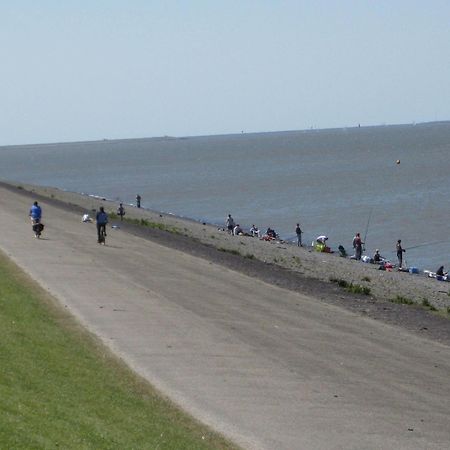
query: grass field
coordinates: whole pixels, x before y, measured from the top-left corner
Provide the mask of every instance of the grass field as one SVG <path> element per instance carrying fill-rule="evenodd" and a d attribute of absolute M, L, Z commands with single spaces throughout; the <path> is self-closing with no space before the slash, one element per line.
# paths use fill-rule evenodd
<path fill-rule="evenodd" d="M 237 448 L 177 409 L 168 401 L 160 396 L 150 386 L 112 356 L 98 341 L 79 326 L 47 293 L 34 283 L 0 252 L 0 449 L 9 449 L 226 449 Z"/>

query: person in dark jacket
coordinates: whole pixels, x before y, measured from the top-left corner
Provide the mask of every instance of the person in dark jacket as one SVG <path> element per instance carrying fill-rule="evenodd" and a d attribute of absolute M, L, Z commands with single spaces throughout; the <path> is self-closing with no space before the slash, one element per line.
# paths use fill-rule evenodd
<path fill-rule="evenodd" d="M 397 242 L 396 247 L 396 251 L 398 259 L 399 264 L 399 268 L 400 270 L 403 266 L 402 262 L 403 258 L 403 254 L 405 251 L 405 249 L 403 249 L 401 244 L 401 240 L 399 239 Z"/>
<path fill-rule="evenodd" d="M 298 222 L 296 225 L 295 231 L 297 238 L 297 246 L 303 247 L 302 246 L 302 231 Z"/>
<path fill-rule="evenodd" d="M 118 208 L 117 209 L 117 215 L 119 216 L 121 221 L 123 221 L 123 217 L 125 214 L 125 208 L 124 208 L 122 203 L 120 203 Z"/>
<path fill-rule="evenodd" d="M 96 223 L 98 239 L 98 243 L 102 242 L 101 241 L 101 231 L 102 229 L 104 234 L 106 237 L 106 225 L 108 222 L 108 216 L 106 212 L 105 213 L 104 208 L 102 205 L 96 215 Z"/>

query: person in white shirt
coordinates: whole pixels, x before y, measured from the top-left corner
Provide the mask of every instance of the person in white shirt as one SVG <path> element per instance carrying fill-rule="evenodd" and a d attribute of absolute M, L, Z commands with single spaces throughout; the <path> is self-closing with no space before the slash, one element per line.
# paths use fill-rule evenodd
<path fill-rule="evenodd" d="M 252 236 L 255 236 L 260 237 L 260 230 L 253 224 L 251 228 L 250 227 L 250 232 Z"/>
<path fill-rule="evenodd" d="M 234 227 L 233 231 L 233 235 L 235 236 L 239 235 L 243 233 L 243 231 L 239 224 L 238 224 Z"/>

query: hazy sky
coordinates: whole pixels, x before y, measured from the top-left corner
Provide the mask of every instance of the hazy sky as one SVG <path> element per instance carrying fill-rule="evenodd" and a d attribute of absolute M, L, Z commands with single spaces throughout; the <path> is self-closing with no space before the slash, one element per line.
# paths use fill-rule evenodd
<path fill-rule="evenodd" d="M 450 2 L 446 0 L 310 0 L 210 1 L 92 0 L 0 0 L 0 145 L 27 143 L 161 136 L 165 135 L 180 136 L 298 129 L 419 122 L 450 119 Z"/>

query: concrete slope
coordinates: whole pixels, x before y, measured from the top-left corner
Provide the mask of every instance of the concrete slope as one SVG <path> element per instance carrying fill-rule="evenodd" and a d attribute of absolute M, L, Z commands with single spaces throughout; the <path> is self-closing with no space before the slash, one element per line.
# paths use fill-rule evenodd
<path fill-rule="evenodd" d="M 90 330 L 140 374 L 189 412 L 248 449 L 447 449 L 450 444 L 450 348 L 292 292 L 278 288 L 200 259 L 117 230 L 108 230 L 107 246 L 97 245 L 95 225 L 82 223 L 79 216 L 43 203 L 45 230 L 42 240 L 33 237 L 27 215 L 31 203 L 28 198 L 0 188 L 0 207 L 1 211 L 0 246 L 13 260 L 56 297 Z"/>

